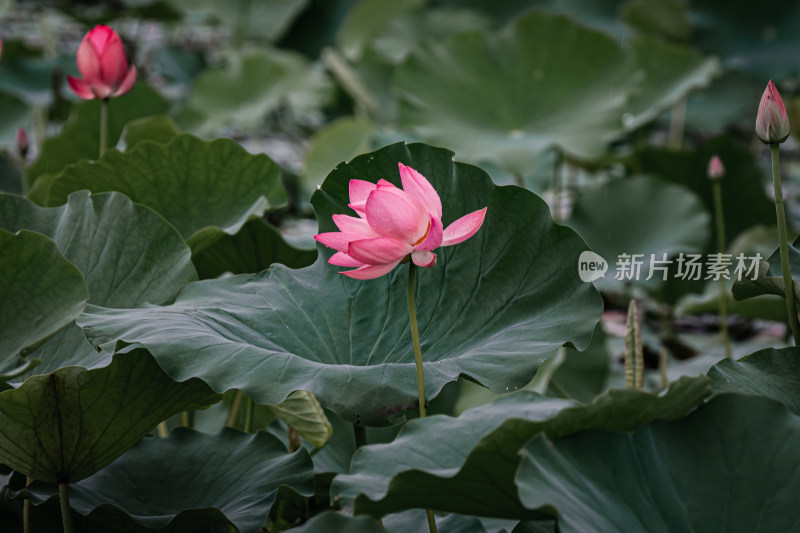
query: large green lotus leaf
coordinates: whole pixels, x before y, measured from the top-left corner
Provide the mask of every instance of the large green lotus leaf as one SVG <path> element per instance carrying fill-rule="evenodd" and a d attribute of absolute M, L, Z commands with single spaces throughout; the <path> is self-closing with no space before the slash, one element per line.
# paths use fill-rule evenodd
<path fill-rule="evenodd" d="M 440 0 L 439 4 L 450 5 L 477 10 L 486 16 L 492 17 L 501 25 L 514 18 L 534 8 L 557 14 L 566 15 L 583 24 L 606 32 L 621 38 L 630 36 L 632 32 L 621 23 L 618 16 L 619 7 L 625 0 L 506 0 L 500 3 L 489 0 Z"/>
<path fill-rule="evenodd" d="M 333 432 L 332 426 L 316 398 L 310 393 L 306 391 L 296 391 L 280 404 L 268 406 L 271 411 L 304 438 L 315 448 L 320 448 L 327 443 Z"/>
<path fill-rule="evenodd" d="M 185 16 L 191 20 L 204 20 L 223 24 L 231 33 L 242 32 L 242 36 L 251 39 L 268 40 L 273 41 L 281 37 L 300 13 L 305 9 L 310 0 L 260 0 L 255 2 L 251 0 L 237 0 L 233 2 L 226 0 L 168 0 L 169 3 L 184 12 Z"/>
<path fill-rule="evenodd" d="M 766 261 L 761 261 L 757 267 L 757 273 L 749 274 L 742 279 L 734 282 L 732 291 L 735 299 L 742 300 L 768 294 L 785 297 L 785 287 L 780 262 L 780 251 L 776 248 Z M 790 270 L 796 303 L 800 302 L 800 235 L 794 241 L 787 244 Z"/>
<path fill-rule="evenodd" d="M 442 533 L 556 533 L 555 521 L 521 521 L 471 516 L 453 513 L 445 515 L 439 514 L 435 515 L 437 531 Z M 427 513 L 422 509 L 413 509 L 385 516 L 380 521 L 388 533 L 424 532 L 428 530 Z"/>
<path fill-rule="evenodd" d="M 425 5 L 423 0 L 404 0 L 388 3 L 377 0 L 363 0 L 355 5 L 349 12 L 338 30 L 336 38 L 337 44 L 345 56 L 352 61 L 358 61 L 374 39 L 378 38 L 394 18 L 402 15 L 407 12 L 416 10 Z"/>
<path fill-rule="evenodd" d="M 258 48 L 230 54 L 226 66 L 207 70 L 198 76 L 188 98 L 188 111 L 196 115 L 192 120 L 179 121 L 185 129 L 203 135 L 217 135 L 228 126 L 253 130 L 262 124 L 267 114 L 278 109 L 281 105 L 288 105 L 294 113 L 302 116 L 318 109 L 327 103 L 332 93 L 332 86 L 322 70 L 309 62 L 302 56 L 293 52 L 269 48 Z"/>
<path fill-rule="evenodd" d="M 14 155 L 12 156 L 11 152 L 7 150 L 0 150 L 0 192 L 6 192 L 16 194 L 22 194 L 21 172 L 18 166 L 18 158 L 16 154 L 16 149 L 13 149 Z"/>
<path fill-rule="evenodd" d="M 160 144 L 165 144 L 169 142 L 181 133 L 179 128 L 171 118 L 163 115 L 155 115 L 134 120 L 126 124 L 121 136 L 121 144 L 126 152 L 130 150 L 139 143 L 145 141 L 150 141 Z"/>
<path fill-rule="evenodd" d="M 298 533 L 332 533 L 337 532 L 360 533 L 386 533 L 387 531 L 380 523 L 373 518 L 366 516 L 349 516 L 339 512 L 330 511 L 319 514 L 298 528 L 292 528 Z"/>
<path fill-rule="evenodd" d="M 128 354 L 115 356 L 114 361 L 106 367 L 92 370 L 75 367 L 62 368 L 48 374 L 32 376 L 18 388 L 0 392 L 0 462 L 35 479 L 53 483 L 65 481 L 74 482 L 93 474 L 119 456 L 161 421 L 177 412 L 205 407 L 221 399 L 197 378 L 177 385 L 168 377 L 146 351 L 140 350 Z"/>
<path fill-rule="evenodd" d="M 601 156 L 607 143 L 621 133 L 625 104 L 636 81 L 637 64 L 634 55 L 609 36 L 577 24 L 567 18 L 536 12 L 520 19 L 499 34 L 475 31 L 458 34 L 442 42 L 429 41 L 418 47 L 398 69 L 394 83 L 402 99 L 400 109 L 401 124 L 425 140 L 452 147 L 461 159 L 494 161 L 522 175 L 533 167 L 538 153 L 557 144 L 578 158 L 591 159 Z"/>
<path fill-rule="evenodd" d="M 624 273 L 618 270 L 623 263 L 617 259 L 622 254 L 642 254 L 639 282 L 644 283 L 650 274 L 651 254 L 655 254 L 655 260 L 661 260 L 665 252 L 670 259 L 680 253 L 694 253 L 704 251 L 709 240 L 711 220 L 708 212 L 700 199 L 685 188 L 650 177 L 636 177 L 610 181 L 582 194 L 575 204 L 572 215 L 568 223 L 586 239 L 592 249 L 606 260 L 609 266 L 604 278 L 595 282 L 601 287 L 611 287 L 619 281 L 614 278 Z M 659 271 L 653 271 L 653 276 L 649 282 L 652 287 L 661 282 L 663 274 Z"/>
<path fill-rule="evenodd" d="M 754 120 L 765 85 L 762 78 L 745 73 L 739 70 L 726 70 L 723 74 L 714 80 L 709 87 L 695 91 L 688 97 L 686 112 L 686 128 L 698 130 L 705 134 L 709 132 L 720 132 L 733 125 L 745 130 L 751 130 L 754 126 Z M 787 103 L 787 112 L 790 112 L 791 105 Z"/>
<path fill-rule="evenodd" d="M 23 230 L 16 234 L 0 229 L 0 292 L 3 296 L 0 300 L 0 369 L 5 367 L 4 362 L 15 358 L 22 350 L 47 337 L 75 319 L 88 301 L 89 294 L 81 272 L 63 256 L 54 242 L 41 234 Z"/>
<path fill-rule="evenodd" d="M 579 401 L 589 402 L 606 388 L 606 384 L 610 371 L 611 358 L 605 344 L 606 336 L 601 323 L 596 326 L 590 345 L 584 352 L 579 352 L 573 349 L 566 349 L 564 361 L 558 367 L 550 380 L 551 388 L 558 390 Z"/>
<path fill-rule="evenodd" d="M 800 414 L 800 348 L 792 347 L 783 349 L 775 349 L 771 348 L 757 351 L 737 361 L 726 359 L 717 364 L 709 370 L 708 375 L 716 392 L 733 392 L 770 397 L 783 403 L 796 414 Z"/>
<path fill-rule="evenodd" d="M 686 3 L 679 0 L 658 0 L 654 2 L 647 0 L 629 0 L 621 3 L 618 14 L 620 19 L 626 23 L 644 33 L 659 35 L 680 42 L 687 42 L 691 35 L 692 27 L 689 18 Z"/>
<path fill-rule="evenodd" d="M 368 150 L 370 138 L 374 135 L 376 127 L 373 123 L 365 119 L 354 117 L 344 117 L 328 124 L 315 133 L 303 158 L 304 171 L 302 181 L 304 188 L 303 192 L 308 194 L 308 200 L 316 187 L 322 183 L 330 170 L 343 160 L 345 161 Z M 308 201 L 304 196 L 302 202 Z"/>
<path fill-rule="evenodd" d="M 715 66 L 689 51 L 649 40 L 640 40 L 632 46 L 623 46 L 611 36 L 580 25 L 565 17 L 533 11 L 499 33 L 476 31 L 460 33 L 442 42 L 430 41 L 418 47 L 396 72 L 395 85 L 401 98 L 400 123 L 424 140 L 452 147 L 459 157 L 472 161 L 491 160 L 520 175 L 528 173 L 534 166 L 539 155 L 550 146 L 558 146 L 577 159 L 592 160 L 603 155 L 609 142 L 624 135 L 626 131 L 654 117 L 694 87 L 707 83 L 716 71 Z"/>
<path fill-rule="evenodd" d="M 119 341 L 143 343 L 177 381 L 199 376 L 219 392 L 238 387 L 260 404 L 277 404 L 295 389 L 311 391 L 324 406 L 348 420 L 368 425 L 389 423 L 417 405 L 417 388 L 406 301 L 408 267 L 403 265 L 379 279 L 363 282 L 350 279 L 325 262 L 334 251 L 320 247 L 320 259 L 307 269 L 293 270 L 277 265 L 258 275 L 239 276 L 188 285 L 173 305 L 134 310 L 109 309 L 92 306 L 79 320 L 94 344 L 110 349 Z M 335 230 L 331 215 L 347 212 L 349 180 L 387 178 L 399 184 L 397 162 L 407 163 L 427 176 L 442 198 L 445 225 L 467 213 L 488 205 L 487 219 L 478 234 L 460 245 L 439 250 L 437 267 L 419 271 L 417 300 L 427 397 L 432 400 L 446 384 L 465 374 L 496 391 L 512 390 L 529 382 L 539 364 L 565 342 L 584 349 L 599 317 L 603 302 L 592 286 L 581 282 L 575 267 L 586 244 L 571 230 L 554 224 L 546 204 L 532 193 L 515 187 L 496 187 L 480 168 L 453 162 L 453 152 L 424 145 L 398 143 L 337 166 L 312 199 L 322 232 Z"/>
<path fill-rule="evenodd" d="M 69 486 L 71 507 L 94 522 L 104 525 L 107 531 L 133 533 L 156 531 L 160 533 L 183 533 L 189 531 L 208 531 L 215 525 L 226 524 L 234 526 L 240 533 L 259 533 L 280 487 L 287 486 L 305 495 L 313 494 L 313 472 L 310 458 L 304 449 L 289 455 L 283 444 L 273 435 L 263 432 L 248 434 L 227 427 L 216 435 L 208 435 L 185 428 L 177 428 L 166 438 L 146 438 L 106 468 L 90 477 Z M 38 503 L 56 495 L 57 488 L 37 483 L 28 489 Z"/>
<path fill-rule="evenodd" d="M 57 208 L 42 208 L 19 196 L 0 194 L 0 228 L 13 232 L 26 229 L 38 232 L 52 238 L 65 258 L 82 273 L 89 291 L 89 303 L 119 307 L 131 307 L 147 303 L 160 303 L 171 301 L 184 284 L 197 278 L 190 260 L 190 251 L 176 231 L 153 211 L 117 193 L 90 196 L 86 191 L 72 194 L 65 205 Z M 35 372 L 46 373 L 66 365 L 78 365 L 87 368 L 108 364 L 108 354 L 97 353 L 86 341 L 80 329 L 73 322 L 28 355 L 43 361 Z"/>
<path fill-rule="evenodd" d="M 40 154 L 35 162 L 28 167 L 27 178 L 31 183 L 40 175 L 58 173 L 70 164 L 83 159 L 98 159 L 99 148 L 100 102 L 96 99 L 77 104 L 69 121 L 58 135 L 45 140 Z M 168 102 L 153 89 L 139 82 L 128 94 L 109 100 L 108 113 L 108 146 L 115 146 L 126 123 L 132 120 L 151 115 L 164 114 L 169 108 Z"/>
<path fill-rule="evenodd" d="M 713 155 L 718 155 L 725 166 L 725 175 L 721 182 L 722 196 L 726 234 L 729 244 L 746 229 L 758 224 L 769 225 L 775 223 L 775 210 L 773 202 L 765 195 L 763 172 L 752 155 L 728 137 L 718 137 L 703 144 L 695 150 L 678 152 L 661 148 L 649 148 L 639 151 L 635 156 L 638 168 L 642 173 L 656 176 L 662 179 L 688 188 L 701 198 L 709 213 L 713 212 L 714 206 L 712 181 L 707 176 L 708 164 Z M 712 228 L 712 242 L 716 242 L 716 229 Z"/>
<path fill-rule="evenodd" d="M 765 80 L 772 78 L 780 79 L 797 74 L 796 51 L 800 41 L 796 29 L 800 21 L 800 4 L 778 0 L 767 0 L 758 4 L 757 9 L 745 3 L 732 3 L 721 0 L 693 0 L 689 5 L 691 19 L 694 24 L 693 40 L 695 45 L 705 52 L 720 56 L 725 66 L 747 71 Z"/>
<path fill-rule="evenodd" d="M 633 389 L 612 390 L 598 397 L 592 404 L 584 405 L 574 401 L 542 397 L 535 393 L 522 391 L 504 397 L 492 403 L 465 411 L 457 418 L 437 415 L 408 422 L 393 443 L 361 447 L 352 461 L 351 475 L 337 475 L 332 486 L 332 494 L 347 504 L 352 503 L 355 512 L 379 516 L 410 508 L 425 507 L 473 515 L 523 519 L 541 517 L 541 514 L 526 510 L 517 497 L 513 479 L 520 461 L 519 449 L 534 435 L 544 431 L 549 437 L 559 437 L 592 428 L 614 431 L 631 431 L 653 420 L 676 419 L 693 409 L 711 393 L 708 379 L 703 378 L 683 378 L 672 384 L 666 393 L 660 396 Z"/>
<path fill-rule="evenodd" d="M 627 115 L 623 117 L 623 124 L 630 129 L 634 129 L 654 119 L 666 109 L 674 105 L 695 89 L 706 87 L 721 71 L 719 62 L 715 57 L 708 58 L 704 57 L 691 48 L 666 42 L 658 37 L 642 37 L 635 40 L 633 44 L 638 64 L 647 73 L 645 78 L 625 108 Z"/>
<path fill-rule="evenodd" d="M 236 274 L 260 272 L 274 263 L 280 263 L 292 268 L 301 268 L 312 264 L 318 255 L 316 249 L 300 249 L 288 244 L 274 227 L 262 218 L 253 218 L 243 225 L 236 235 L 225 235 L 193 254 L 192 260 L 201 279 L 215 278 L 227 272 Z"/>
<path fill-rule="evenodd" d="M 277 164 L 264 154 L 253 155 L 230 139 L 219 139 L 209 142 L 184 133 L 166 144 L 145 142 L 124 153 L 111 149 L 97 162 L 83 161 L 69 167 L 51 183 L 47 205 L 60 205 L 75 190 L 88 189 L 95 193 L 111 191 L 123 192 L 135 202 L 149 206 L 167 219 L 196 250 L 225 234 L 235 234 L 251 216 L 259 216 L 267 210 L 283 206 L 288 201 Z"/>
<path fill-rule="evenodd" d="M 358 62 L 361 58 L 365 48 L 370 47 L 387 63 L 398 63 L 410 52 L 417 43 L 434 35 L 441 40 L 453 33 L 467 30 L 488 28 L 490 24 L 487 18 L 475 11 L 449 7 L 430 8 L 418 0 L 404 0 L 388 4 L 380 0 L 366 0 L 355 5 L 337 34 L 337 42 L 345 55 L 350 61 Z"/>
<path fill-rule="evenodd" d="M 728 314 L 741 316 L 746 318 L 767 320 L 786 323 L 787 319 L 786 300 L 773 294 L 765 294 L 742 300 L 734 299 L 732 291 L 733 283 L 727 282 L 728 292 L 726 293 L 727 309 Z M 720 294 L 717 282 L 707 282 L 705 289 L 702 294 L 690 294 L 683 297 L 674 308 L 676 316 L 687 315 L 701 315 L 719 312 Z"/>
<path fill-rule="evenodd" d="M 516 478 L 520 498 L 526 507 L 558 515 L 558 530 L 567 533 L 593 531 L 613 531 L 659 533 L 686 531 L 722 531 L 731 533 L 789 531 L 796 528 L 800 516 L 793 503 L 800 485 L 796 470 L 800 453 L 793 444 L 800 436 L 800 419 L 779 403 L 768 399 L 727 394 L 714 399 L 684 419 L 672 422 L 655 422 L 627 436 L 596 431 L 584 432 L 568 438 L 549 441 L 543 436 L 536 437 L 523 448 L 524 457 Z"/>

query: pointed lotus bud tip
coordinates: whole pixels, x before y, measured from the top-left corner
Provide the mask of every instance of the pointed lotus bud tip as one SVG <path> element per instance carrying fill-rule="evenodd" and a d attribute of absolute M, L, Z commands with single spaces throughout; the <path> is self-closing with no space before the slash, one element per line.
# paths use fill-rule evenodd
<path fill-rule="evenodd" d="M 784 142 L 790 133 L 790 126 L 785 107 L 780 95 L 772 80 L 770 80 L 761 98 L 758 110 L 756 122 L 756 135 L 763 142 L 767 144 L 775 144 Z"/>
<path fill-rule="evenodd" d="M 708 177 L 713 180 L 717 180 L 722 178 L 725 174 L 725 169 L 720 159 L 717 155 L 713 155 L 709 162 L 707 172 Z"/>
<path fill-rule="evenodd" d="M 15 143 L 19 153 L 22 158 L 25 158 L 28 152 L 29 148 L 29 141 L 28 136 L 26 130 L 21 126 L 16 133 Z"/>

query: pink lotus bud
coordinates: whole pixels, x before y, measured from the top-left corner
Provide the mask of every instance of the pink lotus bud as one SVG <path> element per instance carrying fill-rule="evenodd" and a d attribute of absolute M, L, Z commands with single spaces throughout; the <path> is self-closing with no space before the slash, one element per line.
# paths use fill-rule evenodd
<path fill-rule="evenodd" d="M 707 173 L 708 177 L 713 180 L 717 180 L 723 178 L 725 173 L 725 169 L 720 159 L 717 155 L 713 155 L 709 162 Z"/>
<path fill-rule="evenodd" d="M 756 122 L 756 134 L 762 142 L 769 144 L 781 143 L 785 141 L 790 132 L 790 126 L 785 107 L 781 97 L 772 80 L 770 80 L 762 96 L 759 106 Z"/>
<path fill-rule="evenodd" d="M 18 151 L 23 160 L 27 155 L 29 148 L 29 141 L 27 133 L 24 128 L 20 127 L 17 132 L 15 140 Z"/>
<path fill-rule="evenodd" d="M 357 217 L 341 214 L 333 215 L 333 221 L 341 231 L 318 234 L 314 238 L 325 245 L 338 251 L 329 260 L 330 264 L 345 267 L 358 267 L 354 270 L 341 272 L 351 278 L 363 280 L 377 278 L 391 271 L 399 264 L 408 260 L 421 267 L 434 267 L 437 257 L 432 251 L 440 246 L 449 246 L 465 241 L 476 233 L 483 223 L 487 208 L 480 209 L 456 220 L 445 229 L 441 221 L 442 209 L 440 197 L 425 177 L 410 167 L 398 162 L 402 185 L 402 189 L 385 180 L 374 183 L 362 180 L 351 180 L 349 186 L 350 202 L 349 207 L 355 211 Z"/>
<path fill-rule="evenodd" d="M 136 79 L 136 68 L 128 65 L 128 61 L 120 38 L 114 30 L 104 25 L 98 25 L 88 32 L 82 40 L 77 53 L 77 67 L 84 78 L 67 77 L 68 84 L 78 97 L 85 99 L 103 99 L 123 95 L 131 89 Z"/>

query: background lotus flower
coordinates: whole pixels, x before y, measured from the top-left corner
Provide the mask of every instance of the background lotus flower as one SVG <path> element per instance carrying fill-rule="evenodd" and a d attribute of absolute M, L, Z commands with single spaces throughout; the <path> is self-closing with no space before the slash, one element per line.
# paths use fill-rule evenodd
<path fill-rule="evenodd" d="M 448 246 L 462 242 L 476 233 L 483 223 L 487 207 L 457 219 L 445 229 L 441 221 L 442 213 L 441 200 L 433 187 L 424 176 L 409 166 L 398 163 L 402 185 L 402 189 L 383 179 L 376 184 L 362 180 L 351 180 L 349 185 L 350 207 L 357 213 L 357 217 L 341 214 L 333 215 L 333 221 L 341 231 L 318 234 L 315 239 L 338 252 L 329 259 L 330 264 L 346 267 L 359 267 L 342 273 L 354 279 L 374 279 L 387 273 L 408 258 L 420 267 L 433 267 L 436 263 L 436 255 L 432 251 L 441 246 Z"/>
<path fill-rule="evenodd" d="M 720 159 L 717 155 L 713 155 L 709 162 L 707 173 L 708 177 L 713 180 L 717 180 L 724 177 L 725 171 L 724 167 Z"/>
<path fill-rule="evenodd" d="M 84 78 L 67 77 L 68 84 L 78 97 L 85 99 L 91 99 L 98 98 L 103 99 L 123 95 L 131 89 L 136 79 L 137 72 L 134 66 L 129 67 L 127 58 L 119 35 L 110 27 L 103 25 L 98 25 L 88 32 L 83 39 L 78 49 L 77 56 L 77 67 Z"/>
<path fill-rule="evenodd" d="M 26 131 L 23 127 L 19 127 L 17 131 L 15 138 L 15 143 L 19 153 L 24 159 L 27 154 L 29 149 L 29 141 L 28 136 Z"/>
<path fill-rule="evenodd" d="M 786 140 L 790 132 L 790 126 L 785 107 L 780 95 L 772 80 L 770 80 L 762 96 L 759 106 L 756 122 L 756 134 L 761 141 L 768 144 L 777 143 L 781 143 Z"/>

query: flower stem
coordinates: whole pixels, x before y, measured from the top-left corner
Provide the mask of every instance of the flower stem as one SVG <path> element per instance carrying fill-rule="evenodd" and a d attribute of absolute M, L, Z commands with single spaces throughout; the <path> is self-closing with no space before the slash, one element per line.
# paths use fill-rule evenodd
<path fill-rule="evenodd" d="M 675 103 L 671 110 L 670 119 L 670 125 L 667 146 L 674 150 L 680 150 L 683 143 L 683 136 L 685 127 L 687 104 L 687 98 L 684 97 Z"/>
<path fill-rule="evenodd" d="M 20 165 L 21 187 L 21 192 L 23 196 L 27 195 L 28 191 L 28 185 L 26 177 L 27 169 L 27 162 L 25 157 L 20 157 Z"/>
<path fill-rule="evenodd" d="M 30 498 L 24 500 L 23 507 L 23 529 L 24 533 L 32 533 L 31 515 L 31 511 L 32 503 Z M 29 475 L 26 479 L 26 487 L 30 485 L 34 481 Z"/>
<path fill-rule="evenodd" d="M 416 267 L 413 262 L 409 262 L 409 269 L 408 289 L 407 296 L 410 326 L 412 335 L 412 340 L 415 358 L 418 389 L 419 407 L 420 417 L 426 417 L 426 403 L 423 364 L 415 306 Z"/>
<path fill-rule="evenodd" d="M 58 486 L 59 490 L 59 496 L 63 527 L 64 533 L 73 533 L 73 528 L 69 501 L 68 488 L 68 483 L 64 482 L 59 482 Z"/>
<path fill-rule="evenodd" d="M 242 401 L 243 394 L 241 390 L 237 389 L 235 393 L 234 399 L 228 414 L 225 425 L 228 427 L 234 427 Z"/>
<path fill-rule="evenodd" d="M 418 389 L 419 409 L 421 419 L 426 417 L 426 405 L 423 362 L 415 307 L 416 268 L 413 262 L 409 262 L 409 268 L 408 289 L 407 296 L 410 326 L 412 335 L 412 340 L 415 357 Z M 437 529 L 434 515 L 432 509 L 426 509 L 429 529 L 430 533 L 437 533 Z"/>
<path fill-rule="evenodd" d="M 777 143 L 770 144 L 771 152 L 773 180 L 778 229 L 781 265 L 784 283 L 788 317 L 790 325 L 796 345 L 800 345 L 800 327 L 798 323 L 791 272 L 789 262 L 786 217 L 783 201 L 779 154 L 779 147 Z"/>
<path fill-rule="evenodd" d="M 725 253 L 726 243 L 726 237 L 721 188 L 721 180 L 715 179 L 712 184 L 713 190 L 716 228 L 717 236 L 717 251 L 721 254 Z M 719 278 L 719 310 L 720 330 L 726 357 L 731 358 L 732 354 L 729 331 L 727 321 L 727 281 L 722 277 Z"/>
<path fill-rule="evenodd" d="M 108 139 L 108 98 L 101 100 L 100 129 L 100 137 L 99 154 L 101 158 L 107 149 Z"/>
<path fill-rule="evenodd" d="M 244 427 L 243 429 L 245 433 L 251 433 L 253 424 L 254 414 L 254 404 L 253 400 L 248 397 L 245 397 L 246 405 Z"/>

